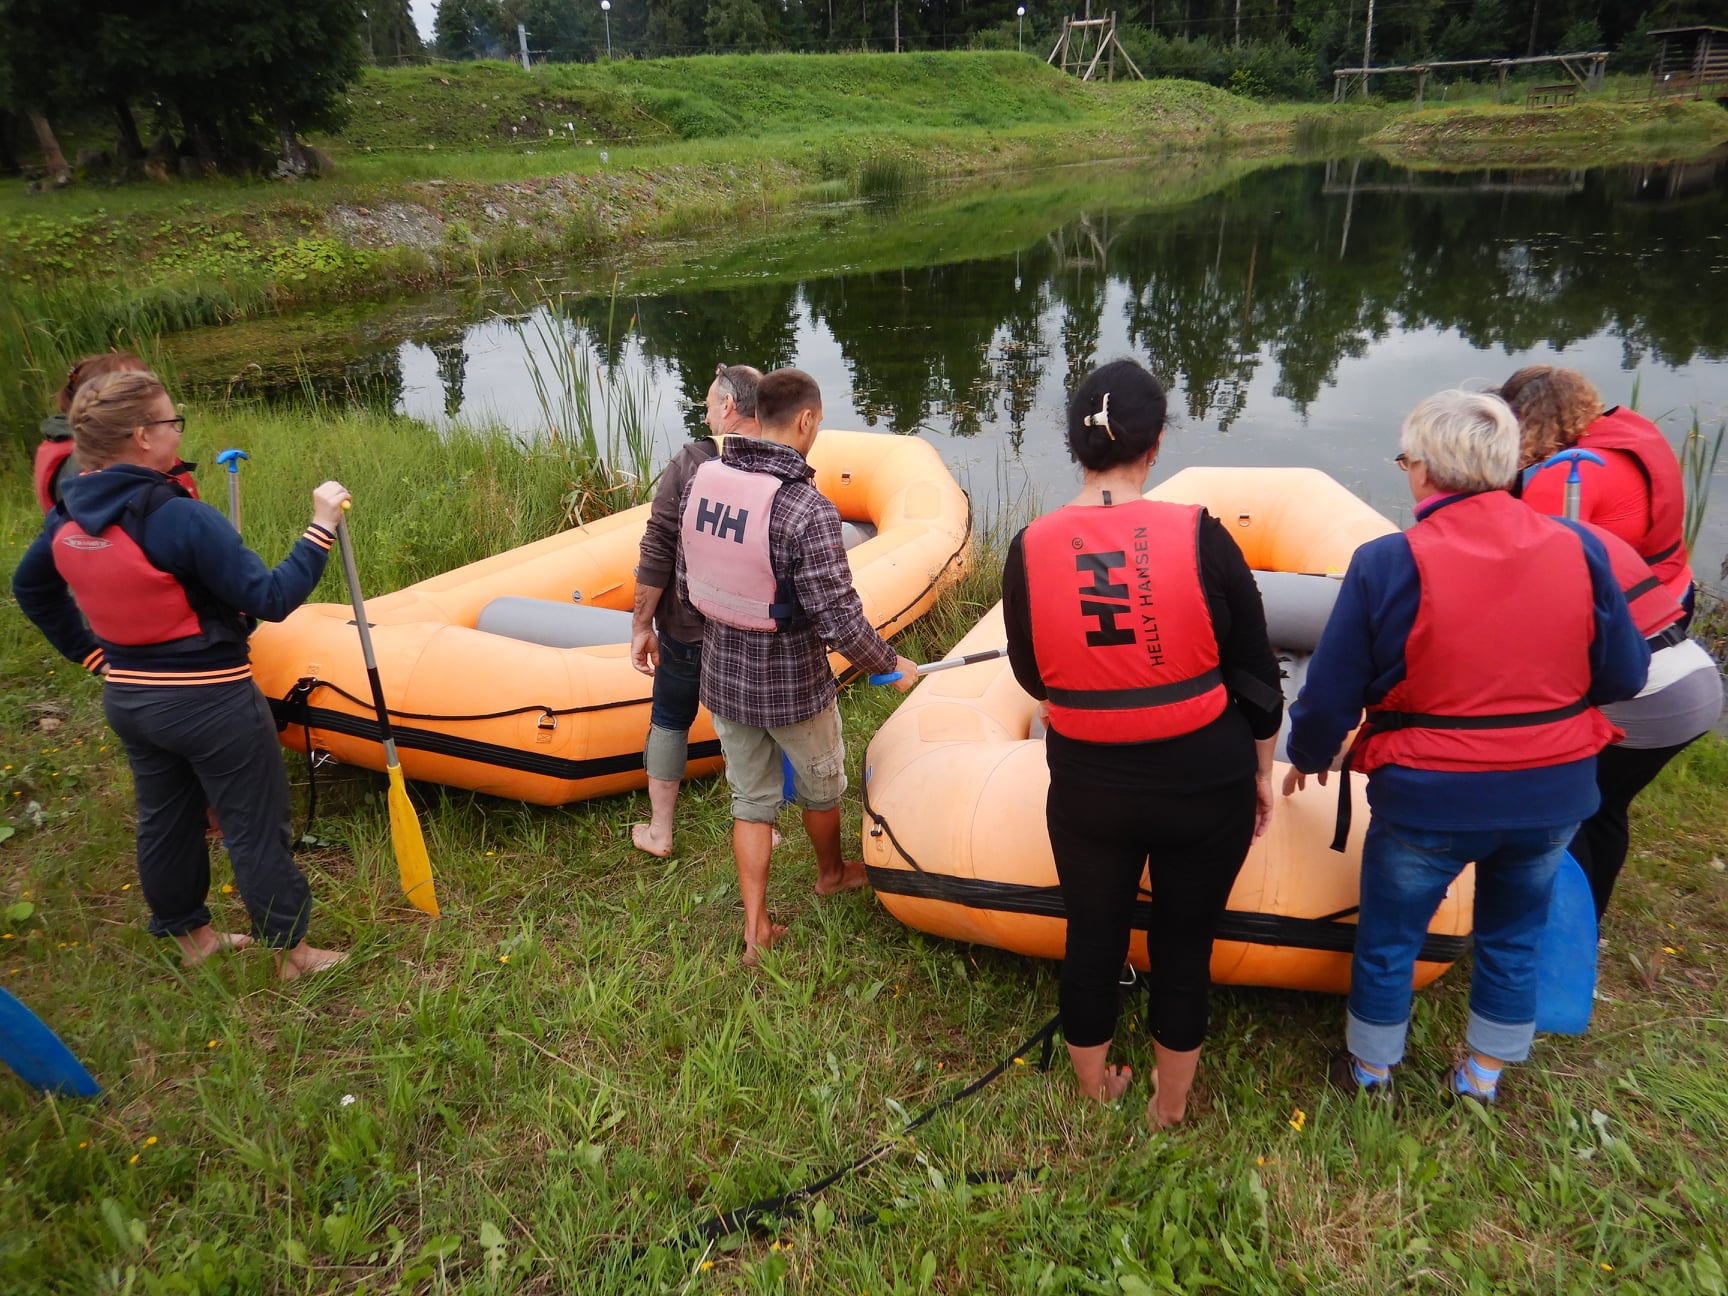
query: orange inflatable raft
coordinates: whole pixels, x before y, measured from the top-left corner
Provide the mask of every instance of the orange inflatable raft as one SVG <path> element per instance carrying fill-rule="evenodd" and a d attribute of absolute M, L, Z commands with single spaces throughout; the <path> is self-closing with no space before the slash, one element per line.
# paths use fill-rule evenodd
<path fill-rule="evenodd" d="M 1044 818 L 1048 775 L 1042 742 L 1032 735 L 1037 705 L 1018 685 L 1004 657 L 929 675 L 882 726 L 866 751 L 864 850 L 871 885 L 890 912 L 914 929 L 1045 958 L 1063 957 L 1065 920 Z M 1254 844 L 1234 887 L 1215 944 L 1210 972 L 1215 982 L 1339 992 L 1347 991 L 1363 835 L 1368 817 L 1362 779 L 1356 778 L 1352 829 L 1346 853 L 1331 852 L 1337 785 L 1308 788 L 1276 803 L 1269 831 Z M 1261 582 L 1272 639 L 1297 679 L 1312 649 L 1337 583 L 1357 545 L 1397 528 L 1322 472 L 1310 469 L 1188 468 L 1154 489 L 1148 497 L 1203 505 L 1229 527 Z M 1467 870 L 1438 908 L 1415 970 L 1418 987 L 1440 975 L 1466 948 L 1472 913 L 1473 875 Z M 952 656 L 998 648 L 1006 641 L 1000 604 L 953 648 Z M 1147 967 L 1144 912 L 1131 939 L 1130 962 Z M 1280 788 L 1287 766 L 1275 765 L 1274 788 Z"/>
<path fill-rule="evenodd" d="M 634 566 L 649 510 L 643 505 L 367 601 L 379 671 L 405 776 L 553 806 L 645 786 L 641 747 L 648 728 L 650 681 L 628 662 L 629 610 L 634 597 Z M 866 615 L 887 636 L 924 615 L 940 591 L 957 580 L 969 555 L 970 503 L 929 442 L 884 434 L 824 430 L 809 455 L 818 489 L 835 503 L 858 542 L 848 554 Z M 281 623 L 261 625 L 251 641 L 256 682 L 270 700 L 287 747 L 322 751 L 347 764 L 381 770 L 385 764 L 351 610 L 346 604 L 306 604 Z M 705 709 L 691 732 L 690 776 L 719 769 L 719 744 Z"/>

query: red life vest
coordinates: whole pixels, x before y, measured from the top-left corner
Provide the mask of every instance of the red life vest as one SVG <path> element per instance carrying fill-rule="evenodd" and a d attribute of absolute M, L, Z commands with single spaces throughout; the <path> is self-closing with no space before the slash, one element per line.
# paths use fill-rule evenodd
<path fill-rule="evenodd" d="M 1633 459 L 1646 481 L 1651 525 L 1642 542 L 1633 546 L 1658 579 L 1680 598 L 1691 585 L 1692 577 L 1683 541 L 1684 494 L 1677 457 L 1655 424 L 1625 407 L 1614 407 L 1592 421 L 1576 444 L 1580 449 L 1623 451 Z"/>
<path fill-rule="evenodd" d="M 1630 614 L 1638 630 L 1650 643 L 1652 650 L 1679 642 L 1685 635 L 1676 626 L 1685 613 L 1676 596 L 1658 580 L 1652 570 L 1629 544 L 1603 527 L 1588 523 L 1581 523 L 1601 542 L 1607 554 L 1614 579 L 1626 600 Z M 1670 627 L 1675 627 L 1673 635 L 1663 636 Z"/>
<path fill-rule="evenodd" d="M 717 458 L 701 464 L 692 476 L 682 517 L 680 534 L 689 603 L 706 618 L 740 629 L 771 632 L 785 628 L 798 609 L 787 591 L 781 589 L 771 562 L 769 531 L 773 502 L 783 483 L 778 476 L 739 469 Z"/>
<path fill-rule="evenodd" d="M 1524 507 L 1502 490 L 1455 499 L 1435 509 L 1405 533 L 1421 585 L 1418 608 L 1405 646 L 1406 677 L 1368 711 L 1362 737 L 1350 763 L 1364 773 L 1386 764 L 1433 770 L 1469 772 L 1536 768 L 1588 758 L 1622 735 L 1586 700 L 1591 681 L 1589 652 L 1595 631 L 1592 584 L 1580 539 L 1563 525 Z"/>
<path fill-rule="evenodd" d="M 45 436 L 35 451 L 33 466 L 33 484 L 38 504 L 44 514 L 58 504 L 60 495 L 59 482 L 62 474 L 67 471 L 67 461 L 72 458 L 74 447 L 70 434 Z M 197 465 L 183 462 L 167 475 L 193 499 L 200 497 L 192 474 Z M 79 471 L 75 463 L 70 468 L 71 472 Z"/>
<path fill-rule="evenodd" d="M 66 582 L 93 635 L 106 647 L 133 649 L 171 643 L 182 649 L 220 642 L 245 642 L 246 631 L 237 614 L 220 612 L 208 598 L 196 598 L 178 578 L 152 564 L 140 543 L 144 519 L 166 500 L 187 495 L 175 480 L 164 478 L 139 490 L 117 521 L 93 537 L 68 516 L 56 530 L 51 547 L 55 567 Z M 212 604 L 202 617 L 197 609 L 200 603 Z"/>
<path fill-rule="evenodd" d="M 1025 531 L 1023 546 L 1034 654 L 1047 691 L 1050 726 L 1065 737 L 1097 743 L 1124 744 L 1168 739 L 1196 731 L 1223 714 L 1228 698 L 1219 667 L 1218 647 L 1199 571 L 1198 530 L 1202 511 L 1198 506 L 1138 500 L 1111 507 L 1067 506 L 1035 520 Z"/>
<path fill-rule="evenodd" d="M 55 486 L 59 473 L 72 453 L 73 445 L 69 436 L 42 439 L 35 452 L 33 467 L 33 483 L 38 504 L 43 513 L 53 508 L 58 498 L 58 491 Z"/>

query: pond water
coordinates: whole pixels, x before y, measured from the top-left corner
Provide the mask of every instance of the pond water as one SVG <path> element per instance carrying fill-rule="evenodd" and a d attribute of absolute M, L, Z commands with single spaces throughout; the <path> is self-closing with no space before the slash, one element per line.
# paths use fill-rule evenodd
<path fill-rule="evenodd" d="M 1173 164 L 1073 169 L 887 209 L 855 206 L 777 215 L 718 241 L 663 245 L 631 262 L 563 268 L 531 290 L 558 302 L 556 313 L 497 287 L 297 322 L 289 319 L 170 341 L 185 378 L 273 398 L 315 385 L 428 420 L 494 421 L 534 437 L 547 425 L 530 373 L 553 339 L 565 338 L 614 380 L 646 387 L 661 458 L 700 422 L 700 398 L 716 360 L 806 368 L 823 386 L 827 425 L 917 433 L 934 441 L 985 513 L 1058 504 L 1076 481 L 1061 437 L 1065 391 L 1096 362 L 1128 354 L 1146 361 L 1171 385 L 1173 420 L 1153 481 L 1191 464 L 1307 465 L 1329 472 L 1401 524 L 1410 516 L 1403 475 L 1391 464 L 1402 414 L 1439 388 L 1496 384 L 1525 362 L 1563 363 L 1589 375 L 1609 404 L 1633 399 L 1680 444 L 1696 410 L 1710 432 L 1728 417 L 1728 170 L 1723 153 L 1697 163 L 1581 170 L 1411 171 L 1368 160 L 1176 171 Z M 1694 567 L 1712 582 L 1728 549 L 1728 455 L 1723 455 Z"/>

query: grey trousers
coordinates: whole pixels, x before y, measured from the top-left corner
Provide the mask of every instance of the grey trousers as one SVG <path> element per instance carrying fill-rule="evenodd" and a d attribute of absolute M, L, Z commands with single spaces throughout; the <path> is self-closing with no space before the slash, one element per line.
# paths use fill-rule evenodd
<path fill-rule="evenodd" d="M 181 936 L 212 921 L 206 904 L 210 878 L 206 807 L 213 809 L 227 846 L 237 886 L 249 914 L 254 936 L 271 946 L 287 948 L 303 940 L 311 910 L 310 888 L 292 858 L 290 796 L 275 723 L 262 692 L 250 681 L 194 686 L 108 685 L 103 692 L 106 718 L 125 746 L 134 781 L 137 815 L 136 846 L 138 877 L 151 914 L 150 932 L 159 936 Z"/>

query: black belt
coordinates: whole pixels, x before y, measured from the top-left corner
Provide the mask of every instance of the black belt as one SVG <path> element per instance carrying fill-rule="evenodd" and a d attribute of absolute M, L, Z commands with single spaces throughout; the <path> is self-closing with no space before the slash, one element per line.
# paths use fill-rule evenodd
<path fill-rule="evenodd" d="M 1539 726 L 1571 718 L 1590 708 L 1589 699 L 1581 698 L 1574 702 L 1547 711 L 1464 716 L 1375 710 L 1369 712 L 1340 769 L 1335 834 L 1329 848 L 1341 853 L 1345 850 L 1352 818 L 1352 803 L 1350 795 L 1350 774 L 1355 756 L 1364 743 L 1377 734 L 1407 729 L 1486 730 Z"/>
<path fill-rule="evenodd" d="M 1688 637 L 1682 621 L 1676 621 L 1654 636 L 1646 639 L 1646 643 L 1652 653 L 1674 646 L 1685 641 Z"/>

